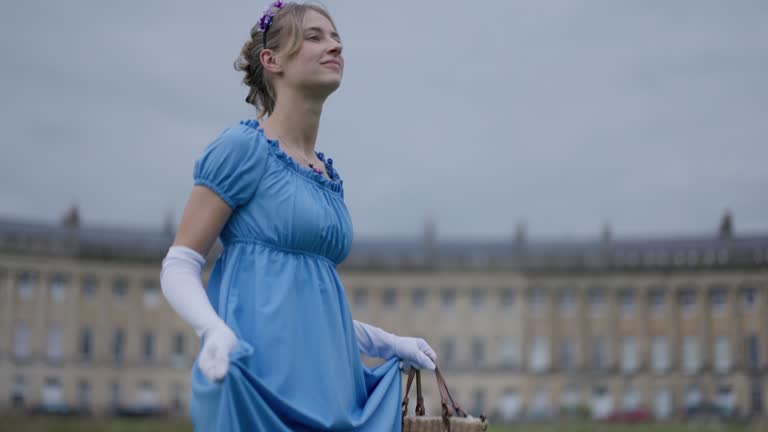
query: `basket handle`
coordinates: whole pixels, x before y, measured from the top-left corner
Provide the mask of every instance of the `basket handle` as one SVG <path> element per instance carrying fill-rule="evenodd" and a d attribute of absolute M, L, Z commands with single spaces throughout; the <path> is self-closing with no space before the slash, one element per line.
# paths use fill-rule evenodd
<path fill-rule="evenodd" d="M 407 411 L 407 407 L 409 402 L 410 389 L 415 376 L 417 383 L 417 403 L 416 407 L 415 414 L 421 416 L 425 415 L 425 412 L 421 387 L 421 380 L 419 370 L 414 367 L 412 367 L 409 372 L 406 390 L 402 403 L 402 412 L 404 417 Z"/>
<path fill-rule="evenodd" d="M 441 394 L 441 400 L 444 404 L 445 402 L 450 401 L 455 414 L 460 417 L 467 417 L 467 414 L 453 398 L 450 394 L 444 376 L 436 364 L 435 371 L 436 379 L 438 384 L 438 388 Z"/>
<path fill-rule="evenodd" d="M 452 397 L 447 387 L 444 376 L 436 365 L 435 372 L 438 388 L 441 398 L 442 411 L 441 415 L 446 432 L 450 432 L 450 423 L 449 418 L 454 415 L 461 417 L 467 417 L 466 413 Z M 402 403 L 402 420 L 404 424 L 406 414 L 409 401 L 409 396 L 414 377 L 416 378 L 417 388 L 417 403 L 415 413 L 418 416 L 425 416 L 425 411 L 421 387 L 421 379 L 420 370 L 412 366 L 409 372 L 406 390 Z M 452 414 L 449 409 L 449 401 L 454 413 Z"/>

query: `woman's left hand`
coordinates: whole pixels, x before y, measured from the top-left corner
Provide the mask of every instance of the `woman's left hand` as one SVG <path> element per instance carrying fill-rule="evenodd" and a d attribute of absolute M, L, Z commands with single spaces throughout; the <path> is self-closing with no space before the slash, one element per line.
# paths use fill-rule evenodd
<path fill-rule="evenodd" d="M 404 371 L 408 371 L 412 365 L 419 369 L 425 369 L 434 370 L 437 357 L 435 352 L 423 338 L 397 336 L 394 346 L 395 353 L 402 361 L 400 366 Z"/>

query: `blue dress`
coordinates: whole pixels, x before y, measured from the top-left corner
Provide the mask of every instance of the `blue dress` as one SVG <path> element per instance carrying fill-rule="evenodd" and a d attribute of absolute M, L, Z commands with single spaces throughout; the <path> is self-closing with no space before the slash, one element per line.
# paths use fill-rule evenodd
<path fill-rule="evenodd" d="M 223 381 L 215 383 L 204 377 L 196 360 L 191 371 L 190 416 L 196 432 L 368 431 L 366 432 L 401 431 L 401 375 L 398 358 L 393 358 L 376 367 L 368 368 L 362 361 L 344 288 L 335 267 L 349 254 L 353 234 L 350 216 L 344 202 L 343 182 L 332 165 L 333 160 L 317 152 L 333 180 L 298 163 L 280 149 L 277 141 L 267 139 L 257 120 L 245 120 L 226 129 L 206 147 L 194 164 L 194 184 L 208 187 L 234 209 L 220 236 L 224 247 L 212 270 L 206 291 L 212 306 L 238 337 L 238 342 L 230 357 L 230 367 Z"/>

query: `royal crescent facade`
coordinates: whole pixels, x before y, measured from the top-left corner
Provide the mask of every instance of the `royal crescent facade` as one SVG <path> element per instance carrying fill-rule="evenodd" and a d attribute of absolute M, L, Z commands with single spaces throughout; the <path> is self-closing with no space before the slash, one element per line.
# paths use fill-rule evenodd
<path fill-rule="evenodd" d="M 527 240 L 523 229 L 498 241 L 438 240 L 433 224 L 427 223 L 421 236 L 414 239 L 356 238 L 349 257 L 338 267 L 354 317 L 398 334 L 424 337 L 436 351 L 453 397 L 471 414 L 485 413 L 495 422 L 535 420 L 577 415 L 600 417 L 641 410 L 658 419 L 678 419 L 700 406 L 711 406 L 741 417 L 766 415 L 768 351 L 768 235 L 733 235 L 729 222 L 699 236 L 632 239 L 612 238 L 610 231 L 582 242 L 540 242 Z M 157 410 L 184 417 L 188 408 L 189 371 L 200 345 L 195 334 L 168 306 L 159 287 L 160 263 L 173 239 L 173 228 L 146 230 L 81 225 L 71 214 L 59 224 L 0 218 L 0 410 L 22 410 L 31 408 L 68 409 L 106 415 L 121 410 Z M 439 396 L 432 373 L 422 373 L 428 415 L 439 414 Z M 204 281 L 221 246 L 217 245 L 209 254 Z M 371 366 L 380 360 L 364 358 Z"/>

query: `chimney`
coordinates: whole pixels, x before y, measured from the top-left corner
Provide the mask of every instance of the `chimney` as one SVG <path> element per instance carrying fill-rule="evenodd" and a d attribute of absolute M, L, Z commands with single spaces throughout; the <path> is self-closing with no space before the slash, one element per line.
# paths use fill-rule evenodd
<path fill-rule="evenodd" d="M 163 232 L 170 237 L 174 237 L 176 229 L 173 212 L 169 210 L 166 214 L 165 220 L 163 226 Z"/>
<path fill-rule="evenodd" d="M 610 222 L 606 221 L 603 226 L 602 233 L 602 244 L 604 248 L 610 248 L 612 243 L 612 227 Z"/>
<path fill-rule="evenodd" d="M 430 213 L 426 219 L 423 228 L 422 238 L 425 262 L 427 266 L 432 266 L 435 262 L 437 254 L 436 235 L 436 224 L 434 219 Z"/>
<path fill-rule="evenodd" d="M 525 221 L 519 221 L 516 225 L 514 240 L 514 248 L 516 253 L 524 253 L 527 246 L 527 232 L 526 225 Z"/>
<path fill-rule="evenodd" d="M 79 228 L 80 222 L 78 205 L 75 203 L 73 203 L 66 212 L 62 220 L 62 225 L 68 228 L 76 229 Z"/>
<path fill-rule="evenodd" d="M 725 211 L 721 219 L 719 230 L 719 237 L 722 239 L 729 239 L 733 237 L 733 223 L 732 216 L 730 210 L 725 210 Z"/>

